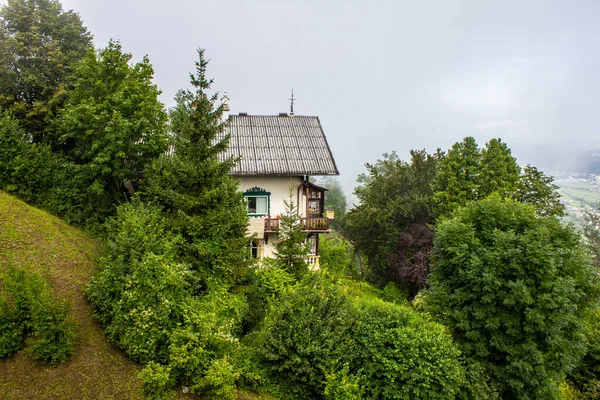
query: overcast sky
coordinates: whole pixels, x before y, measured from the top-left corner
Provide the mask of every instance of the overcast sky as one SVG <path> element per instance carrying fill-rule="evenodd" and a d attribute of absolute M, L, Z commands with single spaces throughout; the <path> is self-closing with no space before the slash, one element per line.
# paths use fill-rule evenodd
<path fill-rule="evenodd" d="M 464 136 L 474 135 L 482 146 L 491 137 L 501 137 L 513 150 L 521 163 L 532 161 L 536 148 L 552 152 L 574 147 L 586 149 L 600 147 L 598 94 L 600 90 L 600 1 L 479 1 L 361 1 L 339 0 L 267 1 L 101 0 L 62 0 L 64 8 L 77 11 L 94 37 L 96 46 L 105 46 L 110 38 L 118 39 L 136 61 L 147 53 L 155 69 L 155 82 L 163 90 L 162 101 L 172 107 L 175 91 L 187 86 L 198 47 L 203 47 L 211 60 L 207 74 L 215 79 L 214 90 L 228 93 L 233 113 L 275 114 L 289 110 L 290 89 L 294 86 L 296 114 L 319 116 L 346 187 L 351 189 L 357 174 L 364 171 L 364 162 L 374 162 L 382 153 L 395 150 L 404 158 L 411 148 L 446 149 Z"/>

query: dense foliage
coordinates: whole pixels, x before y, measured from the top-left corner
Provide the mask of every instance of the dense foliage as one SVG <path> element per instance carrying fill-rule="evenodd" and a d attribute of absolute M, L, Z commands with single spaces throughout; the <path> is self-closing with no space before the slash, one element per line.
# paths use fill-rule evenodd
<path fill-rule="evenodd" d="M 8 357 L 20 349 L 23 345 L 23 340 L 28 337 L 30 353 L 37 359 L 51 363 L 58 363 L 65 362 L 74 349 L 77 338 L 74 321 L 70 318 L 68 303 L 54 300 L 51 290 L 39 275 L 11 268 L 0 277 L 0 308 L 0 357 Z"/>
<path fill-rule="evenodd" d="M 585 349 L 584 318 L 598 298 L 598 276 L 582 246 L 578 234 L 570 227 L 562 225 L 556 218 L 539 216 L 533 207 L 510 200 L 503 200 L 497 195 L 480 201 L 470 203 L 456 213 L 454 217 L 438 223 L 435 241 L 436 250 L 431 272 L 428 303 L 441 322 L 450 328 L 465 356 L 484 367 L 492 388 L 504 398 L 557 398 L 557 383 L 575 366 Z"/>
<path fill-rule="evenodd" d="M 58 0 L 8 0 L 0 10 L 0 110 L 8 110 L 16 117 L 28 136 L 35 142 L 44 142 L 48 144 L 55 144 L 56 138 L 52 124 L 58 111 L 64 104 L 67 90 L 70 86 L 72 73 L 76 65 L 92 47 L 92 36 L 83 25 L 78 14 L 72 11 L 64 11 Z"/>
<path fill-rule="evenodd" d="M 340 234 L 339 234 L 337 230 L 328 235 L 323 235 L 319 239 L 319 252 L 321 268 L 336 272 L 345 273 L 353 273 L 355 269 L 354 264 L 355 259 L 354 254 L 354 250 L 352 244 Z"/>
<path fill-rule="evenodd" d="M 365 184 L 356 189 L 356 195 L 361 202 L 346 215 L 346 230 L 348 237 L 352 240 L 356 250 L 366 255 L 369 264 L 368 277 L 371 281 L 379 283 L 387 281 L 389 269 L 389 256 L 397 244 L 399 236 L 408 230 L 413 223 L 430 223 L 433 204 L 433 191 L 430 184 L 436 173 L 437 164 L 443 156 L 441 152 L 432 155 L 422 151 L 412 151 L 410 164 L 395 158 L 383 160 L 374 165 L 366 164 L 370 176 L 364 178 Z"/>
<path fill-rule="evenodd" d="M 386 154 L 384 159 L 373 165 L 367 164 L 368 175 L 363 175 L 358 178 L 364 184 L 355 190 L 360 203 L 348 213 L 345 233 L 353 242 L 357 250 L 367 257 L 369 266 L 368 280 L 380 284 L 391 280 L 406 286 L 412 293 L 423 288 L 429 268 L 429 253 L 432 247 L 432 236 L 427 233 L 426 225 L 434 225 L 440 217 L 449 216 L 458 208 L 472 201 L 481 200 L 495 192 L 504 198 L 511 198 L 534 205 L 540 215 L 562 216 L 564 211 L 557 188 L 552 179 L 530 165 L 521 170 L 507 145 L 499 139 L 492 139 L 481 149 L 473 137 L 467 137 L 456 143 L 445 154 L 439 150 L 431 155 L 421 151 L 412 151 L 410 164 L 399 160 L 396 153 Z"/>
<path fill-rule="evenodd" d="M 300 284 L 283 294 L 271 309 L 255 339 L 256 356 L 269 381 L 273 383 L 278 398 L 302 399 L 311 398 L 345 399 L 350 398 L 375 399 L 407 399 L 412 398 L 453 399 L 463 379 L 464 372 L 458 359 L 459 353 L 442 326 L 427 320 L 406 306 L 396 305 L 347 287 L 344 283 L 324 274 L 311 274 Z"/>
<path fill-rule="evenodd" d="M 177 105 L 171 115 L 175 139 L 172 155 L 160 157 L 146 169 L 141 197 L 160 205 L 166 216 L 169 229 L 182 237 L 183 241 L 180 252 L 184 259 L 201 277 L 204 284 L 209 285 L 225 282 L 234 283 L 242 279 L 248 267 L 246 234 L 247 224 L 247 210 L 236 181 L 227 174 L 237 160 L 231 159 L 219 160 L 218 155 L 228 147 L 229 136 L 224 133 L 224 122 L 221 118 L 222 106 L 215 106 L 217 96 L 208 94 L 212 81 L 205 77 L 208 62 L 204 57 L 204 50 L 199 50 L 199 59 L 196 63 L 196 74 L 191 76 L 191 84 L 195 91 L 180 91 L 177 96 Z"/>
<path fill-rule="evenodd" d="M 135 65 L 128 64 L 132 56 L 123 53 L 118 43 L 110 42 L 108 48 L 95 52 L 91 49 L 77 64 L 69 67 L 70 88 L 61 89 L 65 94 L 60 106 L 52 110 L 52 118 L 43 117 L 44 123 L 27 120 L 45 132 L 52 132 L 51 139 L 35 141 L 31 128 L 11 106 L 1 115 L 0 126 L 0 188 L 17 195 L 28 202 L 60 216 L 70 222 L 96 231 L 107 217 L 114 215 L 117 205 L 136 189 L 138 180 L 145 166 L 166 150 L 166 114 L 158 99 L 159 91 L 151 81 L 153 72 L 147 58 Z"/>
<path fill-rule="evenodd" d="M 152 82 L 153 70 L 147 57 L 137 64 L 130 64 L 132 55 L 123 52 L 119 42 L 110 41 L 107 47 L 96 52 L 91 49 L 75 69 L 73 76 L 73 86 L 66 104 L 60 112 L 57 124 L 60 153 L 70 162 L 80 167 L 86 175 L 85 207 L 89 212 L 88 220 L 94 218 L 101 222 L 105 217 L 112 215 L 117 204 L 126 198 L 127 194 L 134 191 L 146 165 L 165 152 L 167 143 L 166 138 L 167 115 L 158 99 L 160 92 Z"/>
<path fill-rule="evenodd" d="M 110 222 L 107 230 L 110 249 L 109 255 L 102 261 L 102 270 L 92 281 L 88 290 L 88 297 L 94 306 L 96 315 L 105 327 L 107 336 L 133 359 L 149 365 L 141 377 L 148 382 L 148 391 L 152 392 L 159 372 L 168 376 L 161 390 L 166 394 L 174 384 L 187 384 L 193 392 L 224 391 L 230 392 L 234 388 L 235 378 L 220 385 L 210 380 L 224 368 L 235 375 L 227 356 L 235 353 L 246 303 L 242 296 L 232 294 L 223 288 L 215 288 L 202 294 L 198 293 L 198 274 L 187 264 L 180 261 L 177 250 L 179 242 L 183 241 L 180 235 L 169 230 L 161 208 L 137 201 L 120 206 L 115 219 Z"/>

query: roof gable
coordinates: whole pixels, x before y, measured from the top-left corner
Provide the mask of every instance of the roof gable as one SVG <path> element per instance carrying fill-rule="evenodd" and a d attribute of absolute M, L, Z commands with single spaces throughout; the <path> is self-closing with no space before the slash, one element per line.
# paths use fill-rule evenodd
<path fill-rule="evenodd" d="M 318 117 L 281 115 L 277 116 L 243 115 L 231 115 L 228 120 L 226 130 L 231 136 L 228 150 L 221 154 L 221 158 L 240 157 L 238 164 L 229 172 L 232 175 L 340 175 L 323 131 Z"/>

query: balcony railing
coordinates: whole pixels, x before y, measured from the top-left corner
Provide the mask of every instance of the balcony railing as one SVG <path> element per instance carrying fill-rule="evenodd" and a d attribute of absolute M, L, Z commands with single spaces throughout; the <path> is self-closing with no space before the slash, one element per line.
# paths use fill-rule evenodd
<path fill-rule="evenodd" d="M 306 232 L 330 232 L 330 219 L 326 218 L 300 218 L 302 230 Z M 265 232 L 270 233 L 278 232 L 280 223 L 280 219 L 276 218 L 265 218 Z"/>
<path fill-rule="evenodd" d="M 320 269 L 320 256 L 314 255 L 310 255 L 306 257 L 306 261 L 308 265 L 310 271 L 315 271 Z"/>

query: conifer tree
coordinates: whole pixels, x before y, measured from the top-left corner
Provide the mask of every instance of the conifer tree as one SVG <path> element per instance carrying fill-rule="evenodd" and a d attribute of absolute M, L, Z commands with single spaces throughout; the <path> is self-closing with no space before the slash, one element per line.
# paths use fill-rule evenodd
<path fill-rule="evenodd" d="M 434 199 L 437 211 L 436 216 L 447 215 L 453 211 L 458 207 L 478 198 L 478 186 L 480 169 L 481 153 L 475 140 L 473 137 L 466 137 L 460 142 L 455 143 L 444 158 L 440 160 L 438 172 L 433 182 L 433 187 L 435 192 Z"/>
<path fill-rule="evenodd" d="M 161 157 L 147 169 L 142 196 L 156 202 L 163 207 L 170 229 L 184 237 L 184 243 L 181 247 L 182 256 L 199 273 L 204 285 L 227 282 L 232 283 L 241 277 L 249 262 L 247 247 L 248 240 L 245 236 L 247 225 L 247 211 L 237 184 L 228 174 L 237 160 L 230 158 L 221 161 L 218 155 L 228 147 L 229 136 L 224 131 L 226 122 L 222 121 L 222 106 L 216 106 L 217 94 L 208 95 L 213 80 L 205 78 L 208 61 L 204 56 L 204 50 L 199 49 L 199 59 L 196 63 L 196 73 L 190 75 L 194 91 L 182 90 L 176 95 L 177 105 L 171 113 L 171 122 L 174 133 L 174 150 L 172 155 Z"/>
<path fill-rule="evenodd" d="M 306 242 L 307 234 L 302 231 L 302 227 L 297 205 L 293 202 L 293 189 L 290 183 L 288 200 L 284 200 L 285 212 L 280 216 L 279 235 L 279 242 L 275 243 L 275 253 L 277 261 L 289 272 L 300 278 L 308 271 L 308 266 L 306 262 L 306 257 L 309 251 L 308 246 Z"/>
<path fill-rule="evenodd" d="M 497 191 L 503 197 L 511 196 L 516 190 L 520 175 L 520 168 L 507 145 L 500 139 L 493 139 L 489 141 L 481 151 L 481 162 L 478 185 L 479 193 L 479 199 L 482 199 Z"/>

